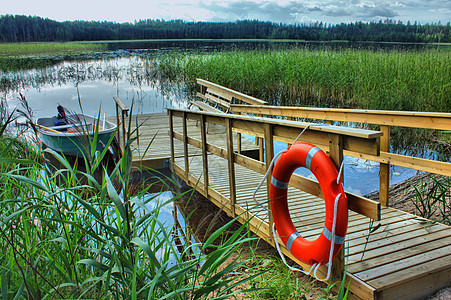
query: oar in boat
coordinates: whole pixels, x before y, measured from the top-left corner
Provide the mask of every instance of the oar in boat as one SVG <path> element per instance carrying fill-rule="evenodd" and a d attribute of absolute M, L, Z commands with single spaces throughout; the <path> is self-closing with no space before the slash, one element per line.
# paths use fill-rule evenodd
<path fill-rule="evenodd" d="M 31 124 L 42 129 L 47 130 L 51 132 L 61 134 L 62 132 L 49 128 L 45 126 L 34 123 L 28 122 Z"/>

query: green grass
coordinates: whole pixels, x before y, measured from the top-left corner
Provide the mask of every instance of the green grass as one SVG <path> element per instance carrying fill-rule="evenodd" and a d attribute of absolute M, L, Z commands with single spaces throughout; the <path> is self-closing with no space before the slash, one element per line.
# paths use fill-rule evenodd
<path fill-rule="evenodd" d="M 281 261 L 279 257 L 267 256 L 259 256 L 257 255 L 253 257 L 252 263 L 249 267 L 249 273 L 263 272 L 262 275 L 250 281 L 249 285 L 257 290 L 246 295 L 246 299 L 277 299 L 281 300 L 302 299 L 333 299 L 342 300 L 347 299 L 348 288 L 345 281 L 345 276 L 342 281 L 333 283 L 328 285 L 302 273 L 292 271 Z M 333 292 L 333 289 L 337 291 L 337 293 Z"/>
<path fill-rule="evenodd" d="M 83 53 L 87 53 L 95 51 L 101 51 L 105 49 L 104 44 L 72 43 L 52 43 L 8 43 L 0 44 L 0 70 L 4 72 L 13 72 L 22 70 L 37 69 L 51 66 L 64 60 L 64 56 L 69 55 L 74 55 Z"/>
<path fill-rule="evenodd" d="M 175 81 L 185 81 L 195 90 L 195 78 L 202 78 L 262 99 L 274 105 L 287 105 L 329 107 L 345 107 L 386 110 L 451 112 L 451 53 L 450 49 L 436 49 L 413 52 L 387 51 L 373 52 L 361 50 L 349 50 L 335 51 L 331 50 L 315 51 L 294 49 L 294 50 L 221 52 L 202 54 L 171 54 L 155 57 L 149 57 L 148 68 L 157 68 L 159 78 Z"/>
<path fill-rule="evenodd" d="M 314 284 L 312 280 L 299 282 L 299 275 L 291 271 L 276 257 L 261 259 L 259 265 L 255 266 L 253 271 L 260 269 L 265 270 L 265 275 L 250 282 L 252 286 L 261 289 L 249 295 L 251 299 L 301 299 L 306 295 L 310 294 L 314 289 Z"/>
<path fill-rule="evenodd" d="M 446 225 L 451 225 L 451 177 L 440 176 L 436 176 L 427 181 L 421 181 L 416 185 L 414 186 L 415 192 L 415 197 L 412 201 L 419 216 L 440 222 Z"/>
<path fill-rule="evenodd" d="M 64 43 L 48 42 L 46 43 L 8 43 L 0 44 L 0 56 L 14 56 L 29 55 L 50 54 L 73 53 L 78 53 L 83 52 L 103 50 L 104 46 L 101 44 L 75 43 Z"/>

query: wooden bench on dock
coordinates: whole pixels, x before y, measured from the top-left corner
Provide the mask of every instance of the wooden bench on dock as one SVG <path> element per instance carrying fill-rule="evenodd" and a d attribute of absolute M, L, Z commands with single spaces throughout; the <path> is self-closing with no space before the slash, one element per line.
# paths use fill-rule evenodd
<path fill-rule="evenodd" d="M 235 103 L 238 104 L 259 105 L 263 105 L 267 104 L 267 102 L 233 90 L 202 79 L 197 79 L 197 83 L 199 84 L 200 88 L 200 92 L 197 92 L 197 97 L 201 98 L 198 100 L 189 102 L 197 107 L 202 111 L 211 112 L 222 112 L 226 113 L 230 112 L 231 105 Z"/>

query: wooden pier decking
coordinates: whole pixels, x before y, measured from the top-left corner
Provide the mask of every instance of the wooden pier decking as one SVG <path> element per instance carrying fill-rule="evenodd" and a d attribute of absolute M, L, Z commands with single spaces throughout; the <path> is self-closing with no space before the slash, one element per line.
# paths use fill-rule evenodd
<path fill-rule="evenodd" d="M 168 162 L 171 156 L 170 138 L 168 133 L 169 129 L 169 119 L 167 113 L 157 113 L 153 114 L 144 114 L 131 116 L 131 132 L 137 129 L 138 139 L 132 146 L 133 156 L 133 164 L 136 166 L 147 167 L 156 169 L 165 167 L 165 162 Z M 175 141 L 175 157 L 183 157 L 184 153 L 184 144 L 180 141 Z M 255 143 L 246 140 L 242 145 L 242 151 L 256 151 Z M 217 126 L 211 125 L 206 130 L 213 138 L 216 134 L 223 129 Z M 193 156 L 200 155 L 200 149 L 187 144 L 189 153 Z M 200 136 L 200 128 L 196 121 L 189 121 L 187 127 L 198 131 Z M 177 120 L 174 124 L 174 129 L 182 133 L 183 120 Z M 218 139 L 215 143 L 224 147 L 227 142 L 223 139 Z M 109 120 L 114 123 L 116 118 L 110 117 Z M 128 117 L 126 122 L 128 125 Z"/>
<path fill-rule="evenodd" d="M 347 275 L 352 278 L 352 291 L 361 299 L 422 299 L 440 287 L 449 286 L 451 278 L 451 228 L 440 224 L 428 223 L 424 220 L 413 215 L 391 208 L 386 207 L 381 210 L 381 220 L 376 222 L 370 227 L 371 219 L 350 211 L 348 231 L 346 238 L 345 262 Z M 289 188 L 289 209 L 293 222 L 301 235 L 308 239 L 314 239 L 320 234 L 323 228 L 325 211 L 324 200 L 294 188 Z M 252 194 L 262 178 L 261 174 L 237 165 L 236 174 L 236 187 L 237 215 L 248 211 L 256 221 L 251 226 L 255 232 L 268 241 L 270 238 L 266 233 L 269 227 L 268 216 L 266 210 L 256 205 L 252 198 Z M 208 164 L 213 167 L 208 176 L 211 184 L 208 197 L 219 207 L 227 207 L 225 199 L 230 199 L 229 185 L 227 175 L 227 160 L 209 154 Z M 202 186 L 203 181 L 197 182 L 197 178 L 202 178 L 203 169 L 202 158 L 197 156 L 190 163 L 191 178 L 187 181 L 192 185 Z M 176 166 L 176 174 L 183 177 L 184 171 L 184 161 L 180 158 L 175 160 Z M 258 191 L 257 199 L 265 204 L 266 195 L 266 185 Z M 381 225 L 374 233 L 369 234 L 370 229 Z M 296 261 L 287 251 L 284 253 Z"/>
<path fill-rule="evenodd" d="M 231 216 L 242 222 L 248 222 L 250 229 L 273 246 L 278 238 L 272 235 L 273 215 L 267 210 L 269 181 L 257 193 L 258 206 L 253 200 L 253 193 L 263 177 L 274 154 L 273 141 L 291 143 L 304 128 L 311 125 L 299 141 L 309 142 L 326 151 L 338 168 L 344 155 L 380 162 L 379 187 L 380 197 L 378 202 L 348 193 L 349 218 L 348 227 L 344 248 L 334 260 L 331 281 L 339 280 L 345 271 L 353 297 L 364 299 L 423 299 L 443 287 L 451 286 L 451 227 L 434 222 L 388 207 L 389 168 L 391 164 L 447 176 L 451 176 L 451 163 L 411 157 L 390 153 L 390 126 L 403 126 L 444 130 L 451 128 L 451 114 L 407 112 L 391 112 L 285 107 L 270 107 L 263 101 L 203 80 L 198 80 L 202 91 L 197 95 L 205 102 L 192 104 L 204 112 L 174 109 L 169 109 L 167 114 L 156 114 L 132 116 L 132 130 L 138 126 L 139 139 L 133 145 L 133 165 L 155 168 L 170 167 L 174 173 Z M 294 224 L 301 235 L 308 239 L 315 239 L 321 232 L 324 225 L 325 209 L 321 190 L 317 182 L 293 174 L 288 191 L 289 211 Z M 300 122 L 288 121 L 293 118 L 307 118 L 320 119 L 330 124 L 334 121 L 354 122 L 380 125 L 380 131 L 361 130 L 336 126 L 314 125 Z M 306 270 L 310 267 L 300 262 L 279 242 L 282 252 Z M 258 143 L 242 138 L 243 134 L 254 136 Z M 320 277 L 324 277 L 326 271 L 323 265 L 319 270 Z M 270 115 L 276 118 L 262 118 L 262 114 Z M 237 115 L 250 113 L 253 117 Z M 216 107 L 210 110 L 208 103 Z"/>
<path fill-rule="evenodd" d="M 421 299 L 442 287 L 449 286 L 451 281 L 451 229 L 447 226 L 436 224 L 395 209 L 385 207 L 380 210 L 380 221 L 374 221 L 370 228 L 371 219 L 358 213 L 350 211 L 348 232 L 345 245 L 344 260 L 348 279 L 351 283 L 351 290 L 355 296 L 364 299 Z M 205 125 L 204 130 L 201 122 L 188 118 L 185 111 L 180 113 L 185 115 L 185 121 L 181 118 L 174 118 L 172 129 L 174 134 L 174 153 L 171 153 L 171 144 L 168 131 L 171 125 L 167 114 L 158 114 L 134 116 L 131 123 L 140 124 L 140 145 L 136 144 L 134 159 L 136 164 L 153 165 L 149 161 L 169 160 L 173 156 L 173 171 L 190 185 L 197 185 L 197 190 L 230 215 L 239 215 L 242 222 L 252 218 L 250 226 L 253 231 L 273 245 L 267 211 L 253 202 L 252 194 L 264 175 L 237 163 L 233 163 L 235 180 L 234 197 L 231 196 L 229 169 L 231 163 L 226 159 L 227 145 L 226 126 L 215 124 Z M 324 201 L 318 197 L 290 186 L 288 193 L 290 213 L 294 223 L 301 235 L 311 240 L 319 235 L 324 223 Z M 266 204 L 267 194 L 267 186 L 263 185 L 257 194 L 257 200 Z M 244 139 L 241 143 L 241 151 L 256 149 L 255 142 Z M 206 156 L 208 167 L 208 186 L 205 190 L 204 161 Z M 211 151 L 202 151 L 202 130 L 206 133 L 205 148 Z M 234 211 L 231 210 L 230 202 L 233 197 L 236 202 Z M 145 156 L 142 156 L 150 140 L 153 140 Z M 295 260 L 287 250 L 283 249 L 284 254 Z M 370 229 L 380 226 L 375 232 L 369 234 Z M 234 143 L 233 148 L 235 154 L 239 151 Z M 224 153 L 216 155 L 220 148 Z M 237 139 L 237 134 L 233 132 L 233 138 Z"/>

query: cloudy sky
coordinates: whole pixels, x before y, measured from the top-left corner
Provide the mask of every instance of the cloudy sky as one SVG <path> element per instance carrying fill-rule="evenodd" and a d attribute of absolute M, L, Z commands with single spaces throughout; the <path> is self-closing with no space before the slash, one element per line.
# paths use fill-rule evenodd
<path fill-rule="evenodd" d="M 181 19 L 189 21 L 232 21 L 246 19 L 257 19 L 263 21 L 270 21 L 288 23 L 308 23 L 318 21 L 335 24 L 342 22 L 346 23 L 358 21 L 368 22 L 388 18 L 405 22 L 435 23 L 440 22 L 444 25 L 451 20 L 451 0 L 401 0 L 397 1 L 381 0 L 283 0 L 268 1 L 262 0 L 102 0 L 0 0 L 0 14 L 19 14 L 40 16 L 60 21 L 69 20 L 104 20 L 122 22 L 130 22 L 141 19 Z"/>

